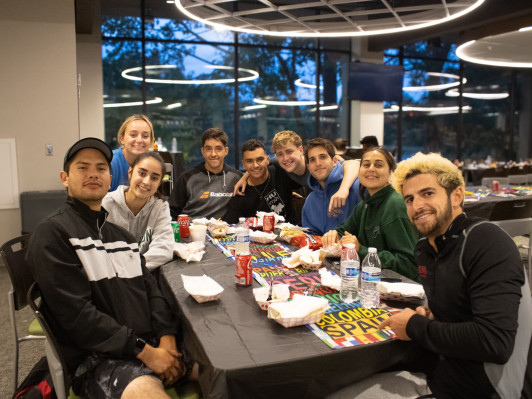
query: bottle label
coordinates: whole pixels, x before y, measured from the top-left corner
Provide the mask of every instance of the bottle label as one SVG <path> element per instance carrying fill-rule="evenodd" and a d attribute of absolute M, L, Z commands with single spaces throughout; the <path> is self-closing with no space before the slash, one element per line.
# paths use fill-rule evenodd
<path fill-rule="evenodd" d="M 345 271 L 345 275 L 348 277 L 356 277 L 359 275 L 359 271 L 357 267 L 346 267 Z"/>
<path fill-rule="evenodd" d="M 381 270 L 380 268 L 372 267 L 364 267 L 362 271 L 362 278 L 364 281 L 375 282 L 379 282 L 380 280 L 381 274 Z"/>

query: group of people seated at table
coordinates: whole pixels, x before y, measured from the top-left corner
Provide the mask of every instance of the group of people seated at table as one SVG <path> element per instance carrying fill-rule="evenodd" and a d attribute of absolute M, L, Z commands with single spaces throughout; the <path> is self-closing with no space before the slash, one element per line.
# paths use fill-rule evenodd
<path fill-rule="evenodd" d="M 520 255 L 511 238 L 498 227 L 485 221 L 468 218 L 462 210 L 465 187 L 461 173 L 451 162 L 436 154 L 419 154 L 396 165 L 391 153 L 380 147 L 369 147 L 359 160 L 338 161 L 333 143 L 320 137 L 310 140 L 305 147 L 296 132 L 282 131 L 274 136 L 271 149 L 277 160 L 271 160 L 263 143 L 254 139 L 244 142 L 241 151 L 244 174 L 223 162 L 229 151 L 227 135 L 219 128 L 208 128 L 201 137 L 201 152 L 205 161 L 179 176 L 168 202 L 156 195 L 166 168 L 158 153 L 148 151 L 154 141 L 153 126 L 145 115 L 132 115 L 119 130 L 118 140 L 122 147 L 113 151 L 101 140 L 87 137 L 73 144 L 66 153 L 60 178 L 69 195 L 65 205 L 40 223 L 31 239 L 27 256 L 44 299 L 43 309 L 63 348 L 75 393 L 87 398 L 168 398 L 164 389 L 184 378 L 197 378 L 198 368 L 179 342 L 178 319 L 151 271 L 171 260 L 174 240 L 170 222 L 183 212 L 192 217 L 221 218 L 233 224 L 241 217 L 255 216 L 257 211 L 275 212 L 294 224 L 300 219 L 311 234 L 321 235 L 323 245 L 354 243 L 362 259 L 370 247 L 376 247 L 383 266 L 420 282 L 425 290 L 429 306 L 404 310 L 381 323 L 381 328 L 391 327 L 399 339 L 416 341 L 420 353 L 413 364 L 402 364 L 403 370 L 422 370 L 424 375 L 404 371 L 383 373 L 332 394 L 331 398 L 356 397 L 384 397 L 386 389 L 400 389 L 405 398 L 431 394 L 435 397 L 517 397 L 523 387 L 532 328 L 532 302 Z M 299 218 L 292 198 L 295 189 L 307 195 Z"/>

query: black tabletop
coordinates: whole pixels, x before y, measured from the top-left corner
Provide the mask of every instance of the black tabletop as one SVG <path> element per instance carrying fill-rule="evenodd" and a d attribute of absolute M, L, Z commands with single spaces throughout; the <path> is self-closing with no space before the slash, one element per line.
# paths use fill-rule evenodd
<path fill-rule="evenodd" d="M 234 284 L 234 263 L 228 259 L 211 243 L 207 243 L 203 260 L 198 263 L 189 263 L 179 260 L 162 266 L 161 275 L 168 284 L 176 298 L 178 310 L 184 325 L 185 345 L 200 366 L 200 384 L 205 398 L 292 398 L 296 397 L 320 398 L 340 388 L 384 369 L 405 358 L 409 343 L 397 340 L 390 340 L 351 348 L 331 349 L 305 326 L 286 328 L 267 318 L 265 311 L 261 310 L 253 298 L 252 287 L 239 287 Z M 208 275 L 217 281 L 224 289 L 220 299 L 214 302 L 198 303 L 183 289 L 181 275 Z M 383 276 L 399 276 L 388 270 L 383 270 Z"/>

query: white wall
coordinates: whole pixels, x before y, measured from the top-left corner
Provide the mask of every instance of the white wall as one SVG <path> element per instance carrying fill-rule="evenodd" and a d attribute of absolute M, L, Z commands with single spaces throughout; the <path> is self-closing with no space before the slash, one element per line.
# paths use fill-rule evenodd
<path fill-rule="evenodd" d="M 63 157 L 68 147 L 79 138 L 76 72 L 76 46 L 74 0 L 0 0 L 0 101 L 0 138 L 15 138 L 17 149 L 17 165 L 20 191 L 62 189 L 59 178 Z M 20 209 L 0 210 L 0 243 L 20 234 L 21 230 Z M 45 156 L 45 144 L 53 144 L 54 156 Z"/>

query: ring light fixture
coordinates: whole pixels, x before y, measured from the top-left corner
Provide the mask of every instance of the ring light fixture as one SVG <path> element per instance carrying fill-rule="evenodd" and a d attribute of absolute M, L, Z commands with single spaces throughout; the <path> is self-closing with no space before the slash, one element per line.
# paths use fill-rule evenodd
<path fill-rule="evenodd" d="M 515 31 L 489 36 L 476 40 L 469 41 L 457 47 L 456 54 L 461 60 L 482 65 L 501 67 L 522 68 L 532 68 L 532 52 L 525 49 L 530 49 L 530 44 L 532 41 L 532 27 L 528 26 Z"/>
<path fill-rule="evenodd" d="M 438 77 L 442 78 L 453 79 L 454 81 L 448 83 L 433 85 L 419 86 L 415 86 L 403 87 L 403 91 L 409 92 L 420 91 L 437 91 L 447 89 L 452 87 L 459 86 L 460 82 L 459 79 L 461 78 L 457 75 L 437 72 L 425 72 L 430 77 Z M 462 83 L 465 84 L 468 80 L 464 77 L 462 80 Z"/>
<path fill-rule="evenodd" d="M 421 112 L 428 113 L 431 115 L 441 115 L 457 113 L 459 112 L 459 106 L 454 106 L 428 107 L 416 106 L 403 106 L 402 110 L 406 112 Z M 391 105 L 391 107 L 383 110 L 383 112 L 387 113 L 394 112 L 399 112 L 399 106 L 395 105 Z M 463 112 L 468 112 L 473 108 L 470 106 L 463 106 L 462 108 Z"/>
<path fill-rule="evenodd" d="M 198 79 L 200 80 L 188 79 L 177 80 L 171 79 L 161 79 L 147 78 L 144 80 L 148 83 L 173 84 L 182 85 L 194 84 L 198 85 L 205 84 L 214 84 L 235 83 L 235 78 L 215 79 L 210 80 L 208 79 Z M 142 67 L 134 67 L 122 71 L 121 76 L 129 80 L 138 81 L 143 81 L 143 77 L 139 76 L 131 75 L 132 73 L 142 71 Z M 249 73 L 249 76 L 238 78 L 238 82 L 242 82 L 251 81 L 259 78 L 259 73 L 253 70 L 244 68 L 238 68 L 238 72 L 244 72 Z M 145 70 L 156 70 L 177 69 L 178 65 L 147 65 Z M 217 70 L 233 70 L 235 67 L 227 66 L 205 65 L 205 68 Z"/>
<path fill-rule="evenodd" d="M 216 29 L 224 29 L 238 32 L 285 37 L 351 37 L 390 34 L 424 28 L 457 19 L 471 12 L 483 4 L 485 0 L 426 0 L 408 4 L 388 0 L 372 1 L 350 0 L 294 0 L 289 2 L 280 0 L 249 0 L 245 2 L 221 0 L 175 0 L 176 8 L 189 18 L 199 21 Z"/>
<path fill-rule="evenodd" d="M 316 89 L 316 85 L 303 82 L 302 79 L 299 78 L 293 83 L 297 86 L 312 89 Z M 320 90 L 323 90 L 323 86 L 321 85 L 319 86 Z"/>
<path fill-rule="evenodd" d="M 138 106 L 141 106 L 145 103 L 142 101 L 137 101 L 133 102 L 113 103 L 106 103 L 102 106 L 105 108 L 124 107 Z M 163 101 L 161 97 L 156 97 L 154 98 L 146 101 L 145 104 L 148 105 L 160 103 Z"/>
<path fill-rule="evenodd" d="M 493 93 L 485 92 L 473 92 L 469 88 L 468 91 L 465 91 L 461 94 L 466 98 L 476 99 L 489 100 L 494 100 L 508 98 L 510 93 L 506 92 Z M 444 94 L 449 97 L 457 97 L 460 95 L 458 89 L 451 89 Z"/>

